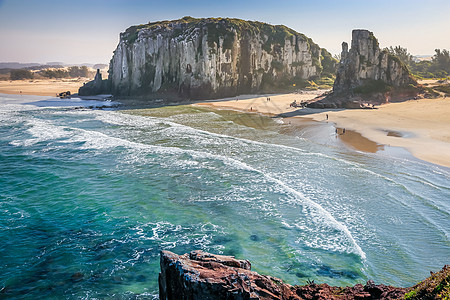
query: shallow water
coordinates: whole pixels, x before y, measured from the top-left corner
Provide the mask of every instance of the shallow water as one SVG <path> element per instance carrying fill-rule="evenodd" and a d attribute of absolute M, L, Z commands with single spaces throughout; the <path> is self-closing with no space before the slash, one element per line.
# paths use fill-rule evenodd
<path fill-rule="evenodd" d="M 324 124 L 314 127 L 296 128 L 281 124 L 277 119 L 222 110 L 214 111 L 198 107 L 184 106 L 122 112 L 15 104 L 13 97 L 0 96 L 0 237 L 3 242 L 0 247 L 0 287 L 4 295 L 17 298 L 151 298 L 157 295 L 157 280 L 159 269 L 159 250 L 169 250 L 179 254 L 197 249 L 249 259 L 255 271 L 279 277 L 291 284 L 305 283 L 308 279 L 335 285 L 362 283 L 371 278 L 378 283 L 409 286 L 442 267 L 450 256 L 449 222 L 450 200 L 449 169 L 423 162 L 402 153 L 363 153 L 348 149 L 335 140 L 333 128 Z"/>

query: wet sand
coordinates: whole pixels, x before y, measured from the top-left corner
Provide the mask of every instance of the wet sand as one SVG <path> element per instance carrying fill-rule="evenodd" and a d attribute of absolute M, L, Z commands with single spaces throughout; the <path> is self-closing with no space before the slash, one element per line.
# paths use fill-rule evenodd
<path fill-rule="evenodd" d="M 381 106 L 377 109 L 373 110 L 347 110 L 323 112 L 308 116 L 317 121 L 321 121 L 326 120 L 326 113 L 329 117 L 329 122 L 335 123 L 337 127 L 345 128 L 359 132 L 365 137 L 377 143 L 392 146 L 405 148 L 415 156 L 420 159 L 444 166 L 450 167 L 450 98 L 439 98 L 437 99 L 428 99 L 412 100 L 400 103 L 394 103 Z"/>
<path fill-rule="evenodd" d="M 412 100 L 400 103 L 395 103 L 383 105 L 373 110 L 362 109 L 340 110 L 299 109 L 288 106 L 293 100 L 302 101 L 313 99 L 318 93 L 309 93 L 299 94 L 255 95 L 248 95 L 196 104 L 222 109 L 229 109 L 266 114 L 272 116 L 282 116 L 287 124 L 297 118 L 306 119 L 322 122 L 331 122 L 340 130 L 346 129 L 345 134 L 340 134 L 336 136 L 346 144 L 360 151 L 375 152 L 383 149 L 383 145 L 405 148 L 417 158 L 443 166 L 450 167 L 450 98 Z M 271 101 L 267 101 L 267 97 L 271 97 Z"/>

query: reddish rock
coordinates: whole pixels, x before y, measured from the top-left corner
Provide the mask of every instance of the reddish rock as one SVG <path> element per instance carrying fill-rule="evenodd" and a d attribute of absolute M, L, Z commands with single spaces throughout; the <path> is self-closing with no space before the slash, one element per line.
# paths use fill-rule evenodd
<path fill-rule="evenodd" d="M 293 286 L 283 283 L 280 279 L 269 276 L 259 274 L 251 270 L 251 263 L 246 260 L 238 260 L 231 256 L 215 255 L 199 251 L 194 251 L 189 254 L 177 255 L 168 251 L 161 251 L 161 272 L 159 276 L 160 298 L 164 300 L 180 299 L 270 299 L 289 300 L 302 299 L 323 300 L 346 299 L 402 299 L 407 289 L 375 284 L 370 280 L 365 286 L 358 284 L 353 287 L 333 287 L 326 284 L 311 284 L 303 286 Z"/>

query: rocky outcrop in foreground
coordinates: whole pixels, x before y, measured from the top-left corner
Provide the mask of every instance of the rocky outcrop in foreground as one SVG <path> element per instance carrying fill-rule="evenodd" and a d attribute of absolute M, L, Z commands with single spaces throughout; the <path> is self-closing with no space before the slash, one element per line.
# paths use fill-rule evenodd
<path fill-rule="evenodd" d="M 159 283 L 160 299 L 166 300 L 177 299 L 280 299 L 315 299 L 319 300 L 340 299 L 402 299 L 407 291 L 416 295 L 425 295 L 415 290 L 382 285 L 377 285 L 370 281 L 365 285 L 358 284 L 352 287 L 333 287 L 326 284 L 311 284 L 303 286 L 293 286 L 283 283 L 280 279 L 269 276 L 259 274 L 251 270 L 251 263 L 246 260 L 238 260 L 230 256 L 215 255 L 195 250 L 188 254 L 178 255 L 168 251 L 162 251 L 160 259 L 161 269 L 159 276 Z M 440 273 L 445 272 L 440 278 L 449 278 L 450 268 L 445 268 Z M 434 287 L 443 282 L 445 287 L 445 281 L 435 281 Z M 429 289 L 433 290 L 432 285 L 426 285 Z M 427 299 L 436 299 L 432 297 Z"/>
<path fill-rule="evenodd" d="M 378 42 L 373 33 L 367 30 L 353 30 L 352 35 L 351 49 L 348 51 L 348 45 L 344 42 L 342 46 L 341 60 L 338 69 L 332 93 L 319 101 L 310 104 L 309 107 L 322 108 L 335 108 L 339 107 L 352 108 L 359 108 L 367 104 L 380 104 L 388 102 L 409 99 L 417 95 L 418 91 L 416 82 L 411 75 L 407 67 L 395 56 L 391 54 L 386 50 L 381 50 Z"/>
<path fill-rule="evenodd" d="M 292 86 L 300 81 L 320 76 L 322 72 L 335 73 L 336 62 L 329 52 L 321 48 L 308 37 L 282 25 L 271 25 L 264 23 L 237 19 L 219 18 L 198 19 L 187 17 L 177 20 L 156 22 L 131 27 L 121 34 L 119 43 L 110 62 L 109 75 L 112 94 L 120 96 L 162 94 L 176 94 L 183 98 L 197 99 L 222 97 Z"/>

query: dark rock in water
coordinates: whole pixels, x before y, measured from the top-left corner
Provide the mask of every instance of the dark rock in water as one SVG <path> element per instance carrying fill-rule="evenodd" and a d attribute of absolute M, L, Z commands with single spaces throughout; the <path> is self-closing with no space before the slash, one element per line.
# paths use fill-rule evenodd
<path fill-rule="evenodd" d="M 283 283 L 280 279 L 269 276 L 259 274 L 251 270 L 250 262 L 246 260 L 238 260 L 233 257 L 206 253 L 202 251 L 194 251 L 189 254 L 177 255 L 168 251 L 161 251 L 161 271 L 159 278 L 160 299 L 166 300 L 179 299 L 290 299 L 321 299 L 325 300 L 332 299 L 402 299 L 408 289 L 375 284 L 370 281 L 364 286 L 359 283 L 353 287 L 333 287 L 326 284 L 314 284 L 314 282 L 304 286 L 293 286 Z"/>
<path fill-rule="evenodd" d="M 71 281 L 73 282 L 77 282 L 82 280 L 84 276 L 82 273 L 78 272 L 76 273 L 74 273 L 71 277 Z"/>
<path fill-rule="evenodd" d="M 254 234 L 250 236 L 250 240 L 255 241 L 260 241 L 260 238 L 258 237 L 259 236 Z"/>
<path fill-rule="evenodd" d="M 333 103 L 336 107 L 351 108 L 360 108 L 374 104 L 378 105 L 383 103 L 414 98 L 420 90 L 416 81 L 412 76 L 406 66 L 395 56 L 391 54 L 386 50 L 380 50 L 378 42 L 373 33 L 367 30 L 353 30 L 351 48 L 349 51 L 347 43 L 342 43 L 342 49 L 341 58 L 333 88 L 333 92 L 317 102 L 310 103 L 308 106 L 314 108 L 330 108 Z"/>
<path fill-rule="evenodd" d="M 78 93 L 81 96 L 89 96 L 103 94 L 109 93 L 110 89 L 109 86 L 110 84 L 108 80 L 102 80 L 102 74 L 101 74 L 99 69 L 97 69 L 97 72 L 95 76 L 94 80 L 87 83 L 80 87 Z"/>

